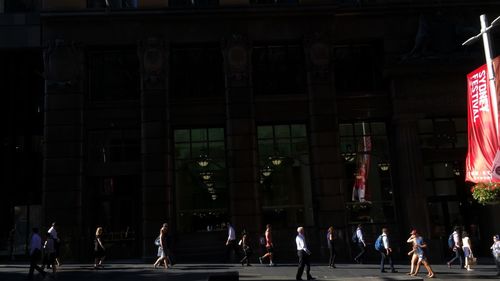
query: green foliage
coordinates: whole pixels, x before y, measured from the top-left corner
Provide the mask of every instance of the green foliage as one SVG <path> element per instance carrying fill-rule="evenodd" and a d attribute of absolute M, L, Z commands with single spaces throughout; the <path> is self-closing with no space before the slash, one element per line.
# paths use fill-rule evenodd
<path fill-rule="evenodd" d="M 474 199 L 478 201 L 478 203 L 482 204 L 482 205 L 499 203 L 500 201 L 500 183 L 488 182 L 490 183 L 478 183 L 471 188 L 471 192 Z"/>

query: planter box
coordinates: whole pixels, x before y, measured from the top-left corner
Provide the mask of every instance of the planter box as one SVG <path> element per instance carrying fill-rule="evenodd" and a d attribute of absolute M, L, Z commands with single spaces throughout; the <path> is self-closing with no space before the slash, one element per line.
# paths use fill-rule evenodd
<path fill-rule="evenodd" d="M 138 8 L 163 8 L 168 7 L 168 0 L 138 0 Z"/>
<path fill-rule="evenodd" d="M 222 6 L 238 6 L 249 5 L 249 0 L 219 0 L 219 5 Z"/>
<path fill-rule="evenodd" d="M 42 5 L 42 9 L 46 11 L 67 10 L 82 10 L 87 8 L 87 0 L 43 0 Z"/>

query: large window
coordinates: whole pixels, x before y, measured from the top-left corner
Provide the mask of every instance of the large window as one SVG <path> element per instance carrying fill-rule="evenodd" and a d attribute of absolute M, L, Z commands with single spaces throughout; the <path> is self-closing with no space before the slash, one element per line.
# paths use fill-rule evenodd
<path fill-rule="evenodd" d="M 252 56 L 253 64 L 253 82 L 256 95 L 261 95 L 306 94 L 306 77 L 304 51 L 302 45 L 296 44 L 290 44 L 288 45 L 263 45 L 254 47 Z"/>
<path fill-rule="evenodd" d="M 467 123 L 465 118 L 453 118 L 428 118 L 418 120 L 418 129 L 420 146 L 423 155 L 424 169 L 424 191 L 426 196 L 429 209 L 429 220 L 431 224 L 431 238 L 444 238 L 454 225 L 461 225 L 465 222 L 467 213 L 466 209 L 469 207 L 464 179 L 464 168 L 465 150 L 467 146 Z"/>
<path fill-rule="evenodd" d="M 225 140 L 223 128 L 200 128 L 198 129 L 179 129 L 174 131 L 175 149 L 175 184 L 177 224 L 177 228 L 180 233 L 186 233 L 200 231 L 213 231 L 222 229 L 228 218 L 228 198 L 225 153 Z"/>
<path fill-rule="evenodd" d="M 348 222 L 353 225 L 360 223 L 374 223 L 382 224 L 395 223 L 397 218 L 394 209 L 392 180 L 388 138 L 385 123 L 381 122 L 355 122 L 351 123 L 343 123 L 339 124 L 340 139 L 341 147 L 341 153 L 344 158 L 345 172 L 345 193 L 349 198 L 353 197 L 353 201 L 345 203 L 349 213 Z M 353 191 L 356 181 L 362 177 L 360 166 L 365 167 L 364 171 L 365 175 L 365 200 L 370 203 L 365 204 L 360 204 L 358 196 L 359 195 Z M 354 192 L 354 196 L 350 195 Z"/>
<path fill-rule="evenodd" d="M 169 83 L 170 87 L 170 95 L 172 99 L 198 98 L 211 97 L 224 97 L 225 91 L 223 63 L 222 52 L 219 46 L 211 45 L 202 45 L 200 46 L 179 46 L 171 48 L 171 56 L 170 79 Z"/>
<path fill-rule="evenodd" d="M 213 7 L 218 5 L 219 1 L 220 0 L 170 0 L 169 3 L 169 7 L 182 8 L 196 7 L 198 8 L 209 7 Z"/>
<path fill-rule="evenodd" d="M 93 131 L 89 132 L 89 149 L 88 147 L 89 155 L 89 162 L 98 163 L 134 162 L 140 160 L 140 130 L 107 130 Z"/>
<path fill-rule="evenodd" d="M 377 59 L 379 56 L 379 50 L 372 44 L 359 44 L 357 45 L 353 45 L 335 46 L 334 51 L 335 83 L 338 95 L 352 95 L 358 93 L 364 94 L 368 91 L 374 91 L 382 89 L 382 79 L 380 63 Z"/>
<path fill-rule="evenodd" d="M 140 96 L 140 86 L 139 63 L 136 50 L 132 49 L 128 50 L 118 51 L 96 52 L 90 53 L 90 96 L 92 101 L 113 101 L 138 100 Z"/>
<path fill-rule="evenodd" d="M 263 223 L 270 223 L 274 226 L 283 227 L 290 227 L 302 224 L 309 225 L 313 224 L 310 170 L 309 163 L 309 152 L 306 126 L 302 124 L 294 124 L 290 125 L 258 126 L 258 138 L 259 158 L 261 170 L 260 173 L 260 178 L 262 197 L 262 201 Z"/>

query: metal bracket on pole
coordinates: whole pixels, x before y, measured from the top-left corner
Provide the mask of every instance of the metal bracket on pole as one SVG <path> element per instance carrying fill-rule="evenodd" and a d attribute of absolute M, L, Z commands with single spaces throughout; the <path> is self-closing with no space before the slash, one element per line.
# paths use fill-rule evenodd
<path fill-rule="evenodd" d="M 477 40 L 482 37 L 484 50 L 488 72 L 488 76 L 490 87 L 490 92 L 493 97 L 496 97 L 495 77 L 493 64 L 492 61 L 492 57 L 491 42 L 489 36 L 489 31 L 496 25 L 500 24 L 500 17 L 498 17 L 492 22 L 490 26 L 487 26 L 487 22 L 486 15 L 482 14 L 480 17 L 481 27 L 481 32 L 475 36 L 470 38 L 463 43 L 462 42 L 462 46 L 469 45 Z"/>

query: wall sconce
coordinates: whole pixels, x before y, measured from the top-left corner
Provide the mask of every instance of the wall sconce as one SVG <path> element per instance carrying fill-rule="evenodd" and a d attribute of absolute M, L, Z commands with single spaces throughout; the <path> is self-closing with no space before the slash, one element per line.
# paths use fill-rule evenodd
<path fill-rule="evenodd" d="M 210 181 L 205 181 L 204 183 L 207 188 L 211 188 L 214 186 L 215 182 L 213 181 L 208 180 Z"/>
<path fill-rule="evenodd" d="M 217 195 L 216 194 L 212 194 L 211 196 L 212 200 L 216 200 L 217 199 Z"/>
<path fill-rule="evenodd" d="M 215 194 L 215 188 L 213 187 L 208 187 L 207 190 L 210 194 Z"/>

